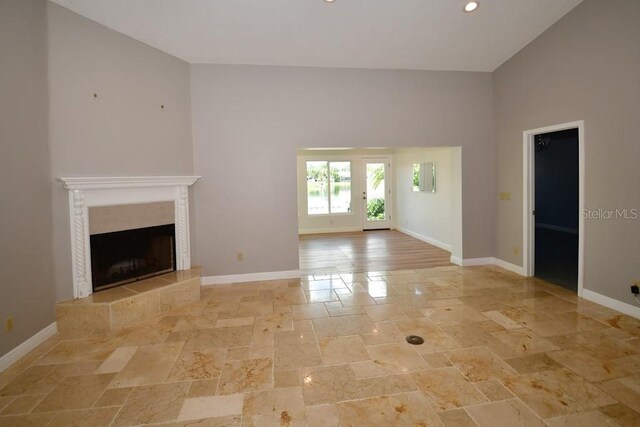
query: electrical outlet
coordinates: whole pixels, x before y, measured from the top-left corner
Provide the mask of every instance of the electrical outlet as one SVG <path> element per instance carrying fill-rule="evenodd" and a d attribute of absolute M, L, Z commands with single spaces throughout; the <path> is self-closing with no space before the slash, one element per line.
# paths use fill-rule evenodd
<path fill-rule="evenodd" d="M 509 192 L 501 192 L 500 195 L 500 200 L 507 201 L 511 200 L 511 193 Z"/>
<path fill-rule="evenodd" d="M 11 333 L 14 327 L 14 321 L 12 316 L 10 316 L 6 319 L 5 328 L 5 333 Z"/>
<path fill-rule="evenodd" d="M 244 253 L 243 251 L 239 251 L 236 253 L 236 257 L 238 262 L 242 262 L 244 258 Z"/>

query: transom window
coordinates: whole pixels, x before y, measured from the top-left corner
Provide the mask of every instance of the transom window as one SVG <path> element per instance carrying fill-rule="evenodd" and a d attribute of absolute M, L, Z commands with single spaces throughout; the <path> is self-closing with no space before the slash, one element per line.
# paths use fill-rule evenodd
<path fill-rule="evenodd" d="M 352 197 L 351 190 L 351 161 L 306 161 L 308 214 L 311 215 L 345 213 L 350 213 Z"/>

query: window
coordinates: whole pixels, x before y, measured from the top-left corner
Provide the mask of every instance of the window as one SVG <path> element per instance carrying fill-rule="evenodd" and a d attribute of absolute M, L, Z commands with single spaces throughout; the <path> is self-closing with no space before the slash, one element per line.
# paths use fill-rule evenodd
<path fill-rule="evenodd" d="M 326 161 L 306 161 L 307 181 L 307 189 L 308 215 L 344 213 L 351 213 L 351 163 L 348 161 L 338 161 L 334 162 Z"/>

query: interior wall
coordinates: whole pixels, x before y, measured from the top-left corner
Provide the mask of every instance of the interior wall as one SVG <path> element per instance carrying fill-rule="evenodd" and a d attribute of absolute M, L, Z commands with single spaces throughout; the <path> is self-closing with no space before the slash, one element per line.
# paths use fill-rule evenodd
<path fill-rule="evenodd" d="M 2 283 L 0 287 L 0 357 L 50 324 L 54 321 L 54 300 L 51 228 L 51 190 L 48 127 L 46 0 L 2 0 L 0 4 L 0 97 L 4 102 L 0 103 L 0 190 L 2 200 L 0 204 L 0 264 Z M 14 321 L 14 331 L 5 334 L 5 321 L 11 315 Z"/>
<path fill-rule="evenodd" d="M 407 148 L 395 150 L 395 223 L 398 229 L 418 237 L 446 250 L 451 251 L 453 234 L 452 230 L 454 226 L 453 221 L 453 194 L 456 190 L 453 185 L 452 149 L 448 148 Z M 436 193 L 413 192 L 413 163 L 435 162 L 436 168 Z"/>
<path fill-rule="evenodd" d="M 299 150 L 297 157 L 298 229 L 299 234 L 356 231 L 362 231 L 362 219 L 364 207 L 360 196 L 364 188 L 364 177 L 362 169 L 362 158 L 367 157 L 385 157 L 392 158 L 393 150 L 385 149 L 350 149 L 348 150 Z M 344 214 L 322 215 L 309 215 L 307 208 L 306 167 L 306 162 L 311 160 L 351 161 L 351 168 L 352 212 Z"/>
<path fill-rule="evenodd" d="M 197 249 L 205 276 L 261 272 L 298 270 L 298 217 L 296 174 L 296 150 L 301 148 L 443 146 L 462 146 L 462 208 L 465 258 L 488 257 L 494 254 L 495 232 L 495 188 L 493 140 L 492 85 L 490 73 L 406 71 L 252 66 L 192 65 L 191 72 L 195 173 L 203 176 L 196 191 Z M 244 261 L 236 261 L 237 251 L 245 252 Z"/>
<path fill-rule="evenodd" d="M 451 149 L 451 167 L 454 172 L 452 175 L 451 185 L 454 190 L 452 194 L 452 222 L 453 226 L 451 230 L 451 261 L 462 265 L 463 255 L 463 208 L 462 198 L 463 188 L 462 183 L 463 179 L 462 162 L 462 147 L 455 147 Z M 455 171 L 461 171 L 458 173 Z"/>
<path fill-rule="evenodd" d="M 637 256 L 640 247 L 639 218 L 631 219 L 632 209 L 640 208 L 640 176 L 637 163 L 640 158 L 640 129 L 638 125 L 640 92 L 640 50 L 637 45 L 640 35 L 640 3 L 636 0 L 586 0 L 494 72 L 494 106 L 496 125 L 498 190 L 512 193 L 512 200 L 497 202 L 497 257 L 522 266 L 522 246 L 523 131 L 583 119 L 585 126 L 585 203 L 587 209 L 600 210 L 628 209 L 630 218 L 585 219 L 584 288 L 626 303 L 635 304 L 628 287 L 632 281 L 640 279 Z"/>
<path fill-rule="evenodd" d="M 193 171 L 193 155 L 191 131 L 189 65 L 178 59 L 109 29 L 50 2 L 48 6 L 49 24 L 50 134 L 52 159 L 50 177 L 52 181 L 61 176 L 129 176 L 152 175 L 191 175 Z M 57 299 L 73 297 L 69 227 L 68 196 L 61 184 L 55 183 L 53 187 L 53 229 L 56 293 Z"/>

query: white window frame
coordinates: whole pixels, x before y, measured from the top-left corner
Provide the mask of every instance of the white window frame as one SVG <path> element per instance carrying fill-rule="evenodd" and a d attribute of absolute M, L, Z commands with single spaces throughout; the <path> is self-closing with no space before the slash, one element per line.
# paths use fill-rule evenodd
<path fill-rule="evenodd" d="M 331 212 L 331 200 L 332 196 L 331 191 L 331 184 L 330 163 L 349 163 L 351 183 L 353 183 L 353 163 L 352 159 L 338 159 L 316 158 L 308 158 L 304 160 L 305 182 L 306 212 L 307 216 L 314 217 L 342 216 L 353 215 L 353 184 L 350 186 L 350 212 L 341 212 L 335 213 Z M 307 175 L 307 164 L 310 162 L 323 162 L 327 163 L 328 179 L 328 213 L 309 213 L 308 195 L 309 193 Z"/>

